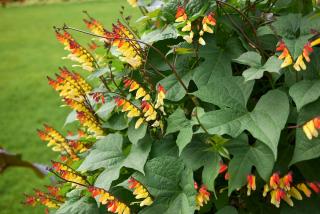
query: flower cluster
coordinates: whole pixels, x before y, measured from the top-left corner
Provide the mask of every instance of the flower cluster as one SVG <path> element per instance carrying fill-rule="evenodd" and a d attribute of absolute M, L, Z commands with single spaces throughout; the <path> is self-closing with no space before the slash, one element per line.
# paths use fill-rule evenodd
<path fill-rule="evenodd" d="M 90 31 L 95 34 L 100 36 L 104 36 L 107 32 L 104 28 L 102 24 L 103 23 L 101 23 L 95 19 L 89 16 L 89 20 L 85 19 L 83 19 L 84 22 Z"/>
<path fill-rule="evenodd" d="M 108 212 L 120 214 L 130 214 L 130 209 L 125 203 L 121 202 L 108 192 L 103 189 L 95 187 L 89 187 L 88 189 L 92 196 L 92 197 L 96 198 L 98 202 L 104 205 L 107 205 L 108 209 Z"/>
<path fill-rule="evenodd" d="M 120 97 L 115 97 L 115 101 L 117 105 L 117 106 L 122 108 L 122 112 L 128 112 L 127 115 L 128 119 L 129 118 L 139 117 L 141 114 L 140 110 L 133 104 L 128 100 L 124 98 Z"/>
<path fill-rule="evenodd" d="M 318 129 L 320 129 L 320 117 L 316 117 L 314 118 L 303 125 L 302 127 L 305 134 L 309 140 L 312 140 L 313 137 L 318 137 Z"/>
<path fill-rule="evenodd" d="M 279 173 L 275 173 L 271 176 L 269 180 L 269 184 L 265 184 L 263 194 L 265 198 L 270 191 L 271 201 L 271 203 L 277 207 L 280 207 L 281 200 L 284 200 L 288 205 L 293 206 L 294 204 L 291 198 L 294 198 L 298 200 L 302 200 L 302 196 L 299 190 L 303 192 L 306 196 L 306 197 L 310 197 L 311 193 L 310 189 L 309 189 L 305 183 L 300 183 L 295 186 L 291 183 L 293 182 L 293 177 L 291 172 L 288 173 L 281 178 Z M 312 186 L 312 189 L 319 190 L 319 186 L 312 182 L 309 182 L 310 186 Z"/>
<path fill-rule="evenodd" d="M 48 142 L 47 146 L 52 148 L 53 151 L 62 152 L 64 152 L 70 156 L 72 160 L 77 160 L 79 159 L 74 150 L 72 146 L 68 143 L 67 139 L 58 132 L 58 131 L 51 127 L 47 125 L 44 125 L 45 129 L 44 131 L 38 130 L 38 134 L 40 138 L 42 141 L 46 141 Z"/>
<path fill-rule="evenodd" d="M 138 181 L 132 177 L 131 177 L 128 182 L 129 184 L 129 188 L 134 190 L 133 193 L 134 194 L 136 199 L 143 199 L 140 203 L 140 207 L 144 206 L 148 206 L 152 204 L 153 202 L 153 201 L 147 189 Z"/>
<path fill-rule="evenodd" d="M 79 102 L 83 102 L 85 99 L 86 93 L 89 93 L 92 89 L 92 87 L 77 73 L 69 71 L 67 68 L 59 68 L 60 72 L 59 74 L 56 74 L 56 80 L 54 80 L 49 77 L 48 78 L 49 83 L 53 88 L 54 89 L 59 92 L 59 95 L 65 99 L 69 99 L 76 100 Z"/>
<path fill-rule="evenodd" d="M 129 89 L 129 93 L 130 92 L 136 91 L 135 100 L 143 98 L 142 99 L 142 100 L 147 101 L 151 99 L 150 95 L 147 92 L 140 84 L 135 81 L 128 78 L 125 78 L 123 82 L 124 82 L 124 87 Z"/>
<path fill-rule="evenodd" d="M 141 66 L 142 65 L 143 57 L 142 59 L 143 52 L 142 48 L 139 43 L 139 42 L 136 41 L 136 38 L 132 32 L 124 25 L 119 21 L 118 21 L 116 25 L 114 23 L 112 33 L 107 33 L 106 36 L 107 39 L 111 40 L 111 44 L 120 52 L 122 56 L 119 59 L 129 64 L 135 69 Z"/>
<path fill-rule="evenodd" d="M 74 184 L 79 185 L 88 185 L 88 183 L 84 177 L 70 167 L 64 164 L 58 162 L 52 161 L 52 167 L 55 172 L 56 173 L 63 179 Z"/>
<path fill-rule="evenodd" d="M 304 46 L 302 52 L 297 58 L 295 62 L 293 60 L 293 58 L 289 50 L 284 42 L 285 41 L 280 41 L 276 49 L 276 51 L 282 52 L 281 53 L 278 58 L 282 60 L 284 59 L 283 63 L 281 64 L 281 68 L 283 68 L 293 64 L 293 68 L 297 71 L 306 70 L 307 67 L 305 61 L 309 63 L 310 61 L 310 55 L 313 51 L 313 47 L 319 44 L 320 44 L 320 38 L 319 38 L 315 40 L 310 42 L 310 41 L 306 44 Z"/>
<path fill-rule="evenodd" d="M 198 192 L 197 196 L 196 197 L 196 209 L 198 210 L 206 204 L 207 204 L 210 199 L 210 194 L 207 190 L 207 188 L 203 185 L 199 188 L 198 184 L 195 181 L 194 183 L 194 187 Z"/>
<path fill-rule="evenodd" d="M 39 203 L 49 208 L 59 208 L 61 203 L 63 203 L 65 199 L 64 198 L 59 192 L 61 190 L 57 187 L 51 186 L 47 186 L 48 192 L 46 193 L 36 189 L 34 190 L 35 194 L 33 195 L 26 195 L 26 198 L 24 203 L 30 206 L 34 206 Z"/>
<path fill-rule="evenodd" d="M 89 132 L 95 134 L 96 136 L 100 136 L 103 134 L 103 130 L 91 107 L 91 106 L 87 99 L 87 95 L 92 89 L 91 87 L 79 74 L 69 71 L 65 68 L 61 69 L 60 67 L 60 75 L 56 75 L 58 79 L 54 80 L 48 77 L 49 83 L 55 90 L 59 92 L 60 96 L 63 97 L 64 102 L 70 107 L 77 112 L 77 118 L 84 127 L 86 127 Z"/>
<path fill-rule="evenodd" d="M 87 71 L 92 72 L 95 70 L 95 60 L 91 53 L 87 51 L 87 50 L 74 40 L 74 39 L 66 30 L 62 33 L 58 31 L 56 31 L 56 36 L 58 40 L 59 41 L 64 45 L 66 50 L 70 52 L 70 53 L 66 58 L 79 63 L 82 68 Z"/>
<path fill-rule="evenodd" d="M 181 30 L 183 34 L 187 33 L 188 34 L 183 36 L 184 40 L 188 42 L 188 43 L 192 43 L 195 36 L 195 30 L 201 29 L 198 33 L 199 38 L 198 39 L 198 43 L 202 45 L 205 45 L 206 43 L 203 38 L 204 33 L 206 32 L 211 34 L 213 33 L 213 29 L 212 27 L 216 25 L 216 21 L 214 17 L 214 13 L 209 13 L 208 15 L 204 16 L 201 22 L 201 24 L 195 24 L 195 26 L 191 25 L 193 24 L 191 20 L 188 20 L 188 15 L 187 15 L 185 10 L 183 7 L 179 6 L 176 13 L 176 18 L 175 22 L 179 23 L 183 23 L 177 27 L 182 27 Z"/>

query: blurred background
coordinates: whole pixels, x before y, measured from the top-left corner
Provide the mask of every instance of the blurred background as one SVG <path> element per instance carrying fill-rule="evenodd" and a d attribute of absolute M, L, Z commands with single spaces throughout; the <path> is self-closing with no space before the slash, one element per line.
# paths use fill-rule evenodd
<path fill-rule="evenodd" d="M 61 44 L 56 41 L 53 26 L 60 26 L 64 23 L 82 29 L 86 29 L 82 19 L 87 17 L 81 11 L 87 10 L 92 16 L 104 23 L 107 29 L 111 29 L 111 23 L 116 21 L 119 17 L 120 6 L 125 5 L 125 15 L 130 15 L 137 13 L 123 0 L 98 0 L 94 1 L 76 0 L 33 0 L 10 3 L 10 0 L 0 0 L 0 33 L 0 146 L 12 153 L 21 154 L 24 160 L 42 164 L 50 164 L 50 159 L 55 159 L 56 155 L 38 138 L 36 129 L 42 128 L 42 123 L 47 123 L 65 133 L 73 127 L 64 127 L 64 122 L 69 112 L 68 108 L 60 108 L 61 103 L 57 93 L 47 84 L 46 76 L 54 76 L 60 66 L 67 66 L 71 69 L 69 62 L 60 58 L 67 55 Z M 24 200 L 24 193 L 31 193 L 34 188 L 38 188 L 51 182 L 46 179 L 39 179 L 30 169 L 11 167 L 0 174 L 0 214 L 7 214 L 44 213 L 44 208 L 31 208 L 20 203 Z M 72 32 L 75 38 L 82 44 L 86 46 L 90 41 L 91 37 Z"/>

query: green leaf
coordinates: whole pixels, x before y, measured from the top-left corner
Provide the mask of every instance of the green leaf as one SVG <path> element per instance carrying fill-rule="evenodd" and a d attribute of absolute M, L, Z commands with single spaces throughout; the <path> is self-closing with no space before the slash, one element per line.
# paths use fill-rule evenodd
<path fill-rule="evenodd" d="M 289 100 L 285 93 L 278 90 L 272 90 L 260 98 L 255 108 L 252 112 L 239 112 L 239 108 L 235 107 L 234 108 L 218 110 L 205 113 L 199 118 L 200 121 L 210 134 L 227 134 L 233 137 L 237 136 L 245 130 L 247 130 L 258 140 L 259 140 L 268 146 L 273 151 L 275 158 L 277 155 L 277 145 L 278 145 L 281 132 L 285 125 L 289 114 Z M 199 132 L 204 132 L 200 128 Z"/>
<path fill-rule="evenodd" d="M 100 117 L 105 119 L 109 119 L 110 116 L 116 105 L 114 100 L 111 100 L 111 101 L 104 104 L 96 111 L 96 114 Z"/>
<path fill-rule="evenodd" d="M 319 157 L 320 155 L 320 141 L 319 137 L 311 140 L 308 139 L 301 128 L 298 128 L 296 132 L 296 141 L 294 153 L 293 157 L 291 161 L 290 165 L 301 161 L 308 160 Z M 320 100 L 317 101 L 306 106 L 302 108 L 298 116 L 298 119 L 297 124 L 304 124 L 308 121 L 317 116 L 320 115 L 320 110 L 319 108 L 320 104 Z"/>
<path fill-rule="evenodd" d="M 96 202 L 92 197 L 83 196 L 85 197 L 73 197 L 69 199 L 63 204 L 61 206 L 55 213 L 58 214 L 71 214 L 69 213 L 76 214 L 98 214 L 103 212 L 100 212 Z"/>
<path fill-rule="evenodd" d="M 289 92 L 290 95 L 294 101 L 297 107 L 297 110 L 300 111 L 302 107 L 308 104 L 317 100 L 320 96 L 320 80 L 302 80 L 293 85 L 290 89 Z"/>
<path fill-rule="evenodd" d="M 145 136 L 147 131 L 147 127 L 148 127 L 146 123 L 142 123 L 138 129 L 135 128 L 135 125 L 137 120 L 135 119 L 134 119 L 129 123 L 128 132 L 128 137 L 131 143 L 133 144 L 137 144 L 137 142 Z"/>
<path fill-rule="evenodd" d="M 77 120 L 77 113 L 74 109 L 73 111 L 71 111 L 68 115 L 64 124 L 65 127 L 66 125 L 72 123 Z"/>
<path fill-rule="evenodd" d="M 92 80 L 96 78 L 100 78 L 99 77 L 104 75 L 105 74 L 115 70 L 115 68 L 113 67 L 110 69 L 109 67 L 106 67 L 98 69 L 91 74 L 87 77 L 88 80 Z"/>
<path fill-rule="evenodd" d="M 264 144 L 258 141 L 253 145 L 249 145 L 247 136 L 243 134 L 239 138 L 232 141 L 228 146 L 228 148 L 233 157 L 229 164 L 228 171 L 230 175 L 229 182 L 229 186 L 228 191 L 230 196 L 233 190 L 240 188 L 247 183 L 247 177 L 251 172 L 252 167 L 255 166 L 260 176 L 266 181 L 267 181 L 272 171 L 275 160 L 274 156 L 271 150 Z"/>
<path fill-rule="evenodd" d="M 166 95 L 165 99 L 176 102 L 177 101 L 181 100 L 186 94 L 186 92 L 182 85 L 181 84 L 177 79 L 177 77 L 173 74 L 171 74 L 160 81 L 159 84 L 160 84 L 164 87 L 166 91 Z M 193 72 L 189 70 L 184 70 L 186 71 L 180 72 L 178 74 L 185 86 L 188 86 L 190 81 L 192 78 L 192 76 Z"/>
<path fill-rule="evenodd" d="M 299 37 L 294 39 L 290 39 L 284 38 L 283 41 L 284 41 L 292 56 L 294 60 L 297 59 L 298 56 L 301 55 L 305 44 L 307 44 L 309 39 L 314 35 L 310 34 L 308 35 L 301 36 Z"/>
<path fill-rule="evenodd" d="M 216 41 L 214 39 L 207 41 L 207 45 L 199 49 L 199 56 L 205 60 L 205 61 L 200 64 L 195 70 L 193 77 L 193 79 L 198 87 L 200 87 L 210 82 L 215 80 L 217 77 L 230 76 L 232 75 L 231 62 L 232 59 L 237 58 L 241 54 L 243 49 L 238 39 L 232 38 L 226 42 L 226 46 L 222 48 L 217 46 Z"/>
<path fill-rule="evenodd" d="M 124 113 L 115 113 L 105 122 L 104 122 L 102 126 L 105 128 L 107 128 L 115 130 L 123 130 L 127 128 L 128 126 L 128 119 L 125 115 Z"/>
<path fill-rule="evenodd" d="M 218 153 L 210 147 L 210 145 L 203 143 L 203 139 L 199 138 L 196 138 L 192 140 L 192 141 L 183 151 L 181 155 L 181 157 L 186 165 L 194 171 L 198 170 L 199 168 L 203 167 L 202 176 L 202 182 L 207 186 L 208 190 L 212 191 L 216 190 L 214 188 L 215 179 L 217 178 L 220 167 L 219 163 L 220 163 L 221 159 Z"/>
<path fill-rule="evenodd" d="M 255 52 L 247 52 L 243 54 L 238 58 L 233 61 L 250 66 L 250 68 L 246 69 L 242 74 L 246 81 L 257 79 L 261 79 L 263 75 L 264 72 L 267 71 L 271 73 L 279 73 L 281 66 L 282 61 L 280 60 L 275 56 L 270 57 L 264 65 L 261 64 L 261 56 Z"/>
<path fill-rule="evenodd" d="M 119 134 L 109 134 L 108 136 L 100 140 L 94 144 L 93 148 L 78 169 L 78 170 L 82 171 L 86 170 L 89 171 L 93 171 L 101 168 L 106 169 L 96 178 L 95 185 L 108 190 L 110 187 L 111 183 L 119 177 L 120 170 L 122 167 L 126 167 L 134 169 L 143 173 L 144 171 L 143 169 L 151 148 L 151 140 L 148 138 L 143 139 L 137 144 L 132 146 L 129 155 L 126 156 L 123 151 L 123 137 Z"/>
<path fill-rule="evenodd" d="M 143 34 L 141 38 L 141 40 L 145 42 L 150 44 L 151 43 L 158 41 L 167 39 L 174 38 L 174 39 L 178 37 L 178 35 L 177 31 L 175 27 L 171 25 L 169 25 L 164 28 L 165 29 L 160 29 L 154 30 L 146 34 Z"/>
<path fill-rule="evenodd" d="M 175 112 L 170 115 L 167 122 L 168 122 L 168 126 L 166 131 L 166 135 L 167 134 L 173 133 L 179 131 L 176 142 L 178 146 L 180 155 L 182 151 L 187 144 L 191 141 L 193 133 L 192 127 L 195 123 L 194 122 L 187 119 L 182 109 L 178 108 Z"/>
<path fill-rule="evenodd" d="M 192 127 L 188 127 L 181 129 L 177 137 L 176 143 L 177 143 L 179 150 L 179 155 L 180 155 L 182 151 L 189 142 L 190 144 L 193 134 L 193 132 Z"/>
<path fill-rule="evenodd" d="M 193 174 L 191 170 L 185 167 L 183 162 L 175 157 L 169 156 L 161 156 L 148 161 L 145 167 L 145 176 L 139 173 L 133 175 L 137 180 L 143 184 L 154 198 L 154 203 L 140 212 L 144 214 L 159 213 L 163 213 L 167 214 L 174 213 L 182 213 L 189 214 L 194 213 L 195 207 L 195 201 L 196 193 L 194 186 Z"/>
<path fill-rule="evenodd" d="M 197 91 L 192 93 L 203 101 L 211 103 L 216 105 L 222 108 L 234 108 L 240 111 L 246 111 L 246 105 L 253 88 L 254 81 L 245 82 L 242 77 L 217 77 L 209 82 L 208 84 L 202 87 Z"/>

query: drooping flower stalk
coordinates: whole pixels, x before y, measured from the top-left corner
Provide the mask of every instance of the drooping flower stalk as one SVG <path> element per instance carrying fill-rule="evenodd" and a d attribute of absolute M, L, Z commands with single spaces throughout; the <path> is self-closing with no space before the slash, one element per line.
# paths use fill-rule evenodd
<path fill-rule="evenodd" d="M 129 184 L 129 188 L 134 190 L 133 193 L 134 194 L 136 199 L 144 199 L 139 203 L 140 205 L 140 207 L 146 206 L 150 206 L 153 202 L 153 201 L 150 194 L 146 188 L 138 181 L 132 177 L 131 177 L 128 182 Z"/>

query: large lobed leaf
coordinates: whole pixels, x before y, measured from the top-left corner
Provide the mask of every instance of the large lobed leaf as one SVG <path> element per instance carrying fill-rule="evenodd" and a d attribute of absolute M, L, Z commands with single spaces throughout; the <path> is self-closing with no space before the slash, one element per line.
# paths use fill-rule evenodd
<path fill-rule="evenodd" d="M 97 178 L 95 182 L 95 186 L 109 190 L 112 182 L 113 181 L 119 178 L 120 171 L 122 167 L 126 167 L 134 169 L 144 174 L 144 165 L 146 161 L 150 151 L 151 147 L 151 141 L 149 137 L 147 137 L 141 140 L 136 144 L 132 145 L 129 153 L 127 156 L 123 151 L 123 139 L 122 135 L 118 134 L 109 134 L 108 136 L 98 141 L 78 169 L 78 170 L 83 171 L 92 171 L 103 168 L 104 170 Z"/>

